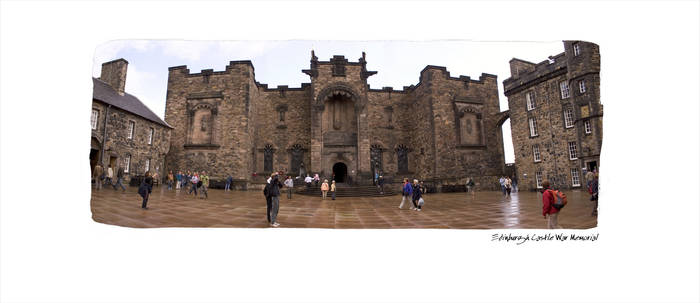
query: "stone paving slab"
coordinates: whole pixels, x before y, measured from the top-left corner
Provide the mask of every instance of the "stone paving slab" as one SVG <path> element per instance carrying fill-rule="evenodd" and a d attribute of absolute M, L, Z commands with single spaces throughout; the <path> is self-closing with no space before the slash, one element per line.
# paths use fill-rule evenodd
<path fill-rule="evenodd" d="M 401 196 L 379 197 L 340 197 L 335 200 L 323 200 L 319 197 L 296 195 L 290 201 L 285 195 L 281 197 L 278 219 L 281 228 L 387 229 L 411 229 L 420 228 L 443 229 L 539 229 L 546 228 L 546 222 L 541 214 L 541 194 L 533 192 L 517 192 L 506 198 L 499 192 L 477 192 L 475 199 L 465 193 L 424 194 L 425 204 L 421 212 L 397 208 L 401 201 Z M 147 210 L 140 209 L 141 198 L 133 187 L 124 192 L 111 189 L 93 190 L 91 198 L 92 217 L 97 222 L 129 227 L 214 227 L 269 228 L 266 218 L 266 203 L 261 191 L 237 191 L 209 190 L 209 199 L 202 199 L 178 190 L 168 190 L 164 187 L 155 187 L 150 198 Z M 569 202 L 559 215 L 559 223 L 563 228 L 585 229 L 597 227 L 597 218 L 590 215 L 593 205 L 587 192 L 575 190 L 566 192 Z"/>

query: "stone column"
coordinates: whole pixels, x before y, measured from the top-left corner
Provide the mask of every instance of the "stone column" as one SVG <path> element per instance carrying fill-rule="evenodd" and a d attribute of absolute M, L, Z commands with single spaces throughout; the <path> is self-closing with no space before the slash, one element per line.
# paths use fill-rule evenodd
<path fill-rule="evenodd" d="M 322 136 L 323 132 L 322 127 L 322 114 L 324 109 L 324 105 L 317 105 L 312 107 L 311 132 L 311 142 L 310 151 L 311 161 L 309 169 L 311 173 L 320 173 L 322 170 L 322 152 L 323 140 Z"/>

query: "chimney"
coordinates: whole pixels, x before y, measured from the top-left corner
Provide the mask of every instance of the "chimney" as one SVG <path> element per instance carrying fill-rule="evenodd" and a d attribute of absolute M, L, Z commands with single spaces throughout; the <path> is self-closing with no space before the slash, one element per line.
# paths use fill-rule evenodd
<path fill-rule="evenodd" d="M 127 71 L 128 63 L 125 59 L 121 58 L 108 62 L 102 64 L 100 80 L 108 84 L 117 91 L 120 95 L 124 95 L 125 84 Z"/>

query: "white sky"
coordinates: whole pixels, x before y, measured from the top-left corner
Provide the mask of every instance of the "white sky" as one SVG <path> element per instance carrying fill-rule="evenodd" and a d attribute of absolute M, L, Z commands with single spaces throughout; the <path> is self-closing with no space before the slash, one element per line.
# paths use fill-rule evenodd
<path fill-rule="evenodd" d="M 538 42 L 450 41 L 317 41 L 299 40 L 277 41 L 196 41 L 174 40 L 118 40 L 105 43 L 96 48 L 94 61 L 93 76 L 99 77 L 102 63 L 119 58 L 129 61 L 126 86 L 126 92 L 136 96 L 160 117 L 164 116 L 167 85 L 168 67 L 186 64 L 192 73 L 205 69 L 224 70 L 229 61 L 240 60 L 251 60 L 255 68 L 256 80 L 273 88 L 280 85 L 299 88 L 303 82 L 310 82 L 309 77 L 300 70 L 309 68 L 310 52 L 312 48 L 319 60 L 327 61 L 334 55 L 343 55 L 352 62 L 357 62 L 364 50 L 368 62 L 367 69 L 379 72 L 367 80 L 371 88 L 390 86 L 396 89 L 418 83 L 419 73 L 426 65 L 445 66 L 453 78 L 463 74 L 477 80 L 482 73 L 498 75 L 500 106 L 501 110 L 508 110 L 507 99 L 503 94 L 502 81 L 510 76 L 509 60 L 515 57 L 536 63 L 545 60 L 550 56 L 563 52 L 562 41 Z M 510 129 L 510 120 L 503 125 L 504 146 L 506 163 L 514 163 L 514 157 Z"/>

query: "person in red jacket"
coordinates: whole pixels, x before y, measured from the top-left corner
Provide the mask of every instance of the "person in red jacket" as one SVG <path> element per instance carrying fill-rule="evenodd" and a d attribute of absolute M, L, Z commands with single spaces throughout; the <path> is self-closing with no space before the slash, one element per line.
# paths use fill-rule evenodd
<path fill-rule="evenodd" d="M 543 187 L 542 197 L 543 205 L 543 211 L 542 213 L 546 220 L 547 218 L 548 229 L 554 229 L 561 228 L 558 224 L 558 216 L 559 210 L 553 207 L 555 200 L 554 194 L 550 188 L 550 181 L 544 181 L 542 185 Z"/>

